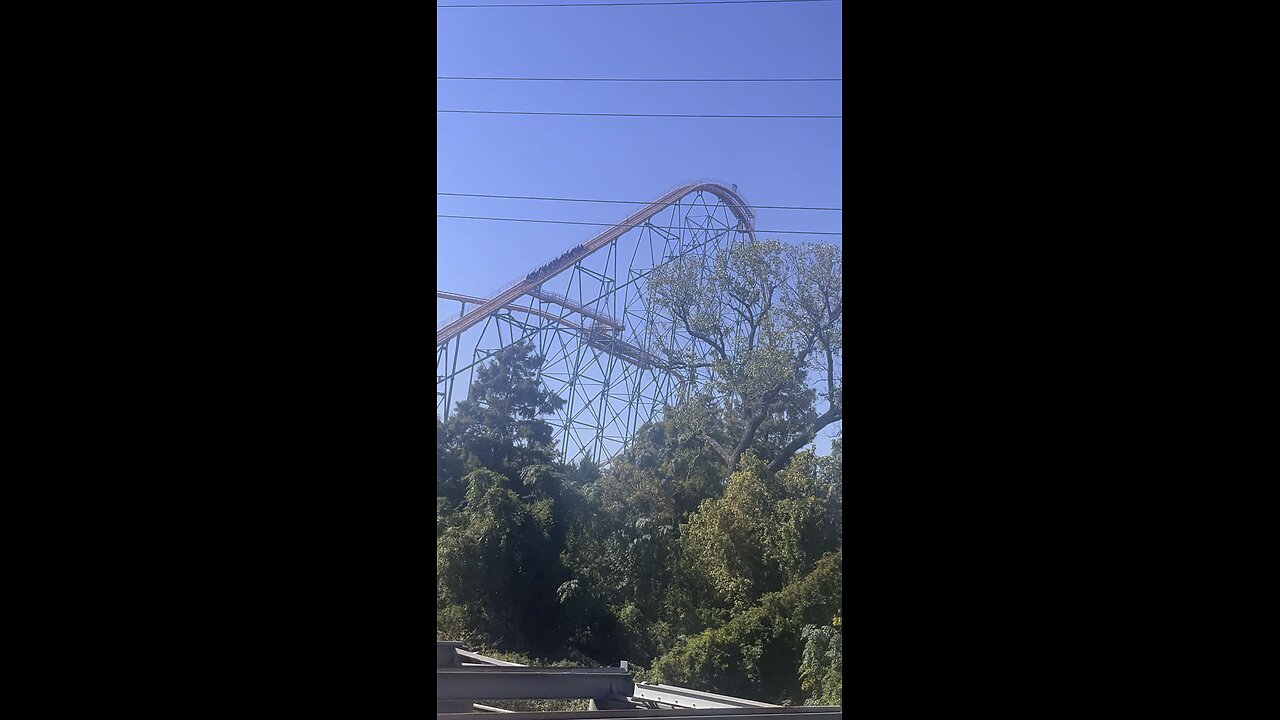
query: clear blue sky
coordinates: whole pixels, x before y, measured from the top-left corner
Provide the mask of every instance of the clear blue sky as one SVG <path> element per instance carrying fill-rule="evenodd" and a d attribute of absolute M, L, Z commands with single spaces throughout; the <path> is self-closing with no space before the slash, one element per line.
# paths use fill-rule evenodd
<path fill-rule="evenodd" d="M 437 191 L 631 200 L 650 200 L 683 183 L 708 178 L 734 184 L 750 204 L 842 207 L 842 120 L 621 118 L 469 115 L 437 113 Z M 727 78 L 842 77 L 842 2 L 803 4 L 597 8 L 437 9 L 437 75 L 473 76 Z M 569 83 L 436 80 L 436 108 L 579 112 L 724 114 L 842 114 L 842 83 Z M 524 224 L 438 218 L 438 288 L 483 297 L 603 229 L 584 226 Z M 438 213 L 601 222 L 616 222 L 639 206 L 437 197 Z M 842 213 L 761 209 L 756 212 L 758 229 L 842 231 Z M 778 235 L 781 240 L 841 243 L 840 236 Z M 440 302 L 438 312 L 457 312 L 458 304 Z M 818 449 L 825 454 L 830 440 L 819 437 Z"/>

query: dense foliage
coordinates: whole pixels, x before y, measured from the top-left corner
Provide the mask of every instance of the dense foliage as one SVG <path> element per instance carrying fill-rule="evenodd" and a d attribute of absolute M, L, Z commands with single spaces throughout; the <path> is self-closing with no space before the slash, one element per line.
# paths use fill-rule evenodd
<path fill-rule="evenodd" d="M 695 405 L 704 418 L 702 435 L 732 471 L 746 452 L 751 450 L 777 472 L 822 429 L 842 419 L 842 260 L 840 247 L 828 245 L 785 245 L 772 239 L 720 248 L 711 259 L 710 272 L 693 257 L 657 267 L 646 281 L 652 301 L 670 320 L 657 316 L 649 332 L 660 343 L 675 330 L 701 342 L 701 351 L 662 347 L 672 365 L 692 372 L 701 367 L 711 367 L 716 378 L 708 390 L 724 399 L 719 403 L 702 402 Z M 819 415 L 818 400 L 826 405 Z"/>
<path fill-rule="evenodd" d="M 827 458 L 801 448 L 840 415 L 839 250 L 820 246 L 806 251 L 760 242 L 738 257 L 723 257 L 716 283 L 740 300 L 738 312 L 750 317 L 753 339 L 731 341 L 716 333 L 700 295 L 688 292 L 676 267 L 654 280 L 655 292 L 689 328 L 725 343 L 718 357 L 717 397 L 692 397 L 641 429 L 626 451 L 603 470 L 588 461 L 567 465 L 556 462 L 551 426 L 541 418 L 563 403 L 537 381 L 542 360 L 530 346 L 509 346 L 478 370 L 469 394 L 447 421 L 437 423 L 437 635 L 510 660 L 597 666 L 630 661 L 639 678 L 783 704 L 841 704 L 842 602 L 841 441 L 836 439 Z M 818 394 L 804 380 L 821 356 L 830 383 Z M 752 272 L 766 276 L 762 282 L 748 283 Z"/>

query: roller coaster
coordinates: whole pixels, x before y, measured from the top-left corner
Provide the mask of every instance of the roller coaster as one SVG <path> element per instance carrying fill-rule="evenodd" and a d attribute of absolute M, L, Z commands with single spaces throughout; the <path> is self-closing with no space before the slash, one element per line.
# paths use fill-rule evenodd
<path fill-rule="evenodd" d="M 460 303 L 459 311 L 439 319 L 437 327 L 437 417 L 446 418 L 473 380 L 475 369 L 503 348 L 518 343 L 532 343 L 544 359 L 539 378 L 545 388 L 566 400 L 562 410 L 545 419 L 553 425 L 560 459 L 569 463 L 586 457 L 603 465 L 617 455 L 645 422 L 659 419 L 665 408 L 692 393 L 707 389 L 714 377 L 711 367 L 699 367 L 709 355 L 701 341 L 687 336 L 660 310 L 648 302 L 647 278 L 654 269 L 676 261 L 689 262 L 700 277 L 713 270 L 711 258 L 719 251 L 754 237 L 755 216 L 736 189 L 717 182 L 698 182 L 679 186 L 585 242 L 576 245 L 484 298 L 437 289 L 437 299 Z"/>

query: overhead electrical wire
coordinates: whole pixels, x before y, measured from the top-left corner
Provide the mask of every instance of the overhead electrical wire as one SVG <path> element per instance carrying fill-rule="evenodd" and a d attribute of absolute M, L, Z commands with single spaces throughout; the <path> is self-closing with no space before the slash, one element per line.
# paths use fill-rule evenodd
<path fill-rule="evenodd" d="M 713 118 L 755 118 L 778 119 L 842 119 L 842 115 L 755 115 L 679 114 L 599 113 L 551 112 L 471 110 L 454 109 L 437 109 L 437 113 L 493 114 L 502 115 L 578 116 L 609 117 Z"/>
<path fill-rule="evenodd" d="M 591 78 L 569 77 L 554 78 L 550 77 L 508 77 L 486 76 L 437 76 L 436 80 L 465 81 L 530 81 L 553 82 L 630 82 L 663 83 L 773 83 L 800 82 L 842 82 L 842 78 L 647 78 Z"/>
<path fill-rule="evenodd" d="M 437 195 L 447 196 L 530 200 L 571 202 L 646 205 L 653 201 L 633 201 L 590 199 L 554 197 L 501 195 L 493 194 L 436 192 Z M 826 207 L 792 206 L 747 205 L 746 207 L 757 209 L 809 210 L 816 211 L 842 211 L 842 208 Z"/>
<path fill-rule="evenodd" d="M 700 5 L 719 5 L 819 3 L 835 2 L 839 0 L 677 0 L 672 2 L 642 2 L 594 3 L 505 3 L 483 4 L 453 4 L 437 5 L 437 9 L 458 8 L 510 8 L 533 7 L 543 8 L 548 7 L 616 7 L 673 5 L 677 6 Z"/>
<path fill-rule="evenodd" d="M 445 214 L 437 214 L 436 218 L 448 218 L 478 220 L 554 224 L 581 225 L 592 226 L 615 227 L 617 223 L 584 222 L 580 221 L 539 220 L 535 219 L 489 217 Z M 790 234 L 813 235 L 841 236 L 843 232 L 793 231 L 788 231 L 753 229 L 754 233 L 771 234 Z M 673 229 L 666 226 L 655 226 L 664 229 Z M 641 223 L 634 227 L 645 227 Z"/>

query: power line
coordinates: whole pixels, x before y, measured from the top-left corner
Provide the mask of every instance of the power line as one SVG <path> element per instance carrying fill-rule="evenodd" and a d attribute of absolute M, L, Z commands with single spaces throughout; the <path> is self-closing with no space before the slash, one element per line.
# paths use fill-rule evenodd
<path fill-rule="evenodd" d="M 503 115 L 579 116 L 606 117 L 650 117 L 673 118 L 760 118 L 783 119 L 842 119 L 842 115 L 713 115 L 691 114 L 649 114 L 627 113 L 584 113 L 560 112 L 505 111 L 465 110 L 453 109 L 437 109 L 438 113 L 492 114 Z"/>
<path fill-rule="evenodd" d="M 538 220 L 534 219 L 507 218 L 459 215 L 437 214 L 437 218 L 447 218 L 515 222 L 596 226 L 613 227 L 618 223 L 608 223 L 573 221 Z M 791 234 L 841 236 L 842 232 L 791 231 L 766 230 L 754 229 L 754 233 L 773 234 Z M 658 226 L 664 229 L 674 229 L 669 227 Z M 634 227 L 643 227 L 643 225 L 637 225 Z"/>
<path fill-rule="evenodd" d="M 755 78 L 751 79 L 731 78 L 665 78 L 583 78 L 515 77 L 463 76 L 437 76 L 436 80 L 473 81 L 518 81 L 569 82 L 633 82 L 656 83 L 777 83 L 800 82 L 842 82 L 842 78 Z"/>
<path fill-rule="evenodd" d="M 436 192 L 437 195 L 465 197 L 470 197 L 551 201 L 618 204 L 645 205 L 652 203 L 652 201 L 629 201 L 571 198 L 530 196 L 521 196 L 469 193 Z M 842 211 L 843 208 L 799 206 L 782 206 L 748 205 L 751 209 L 773 209 L 827 211 Z"/>
<path fill-rule="evenodd" d="M 492 4 L 457 4 L 437 5 L 437 9 L 458 8 L 509 8 L 532 7 L 611 7 L 677 5 L 706 5 L 804 3 L 835 2 L 839 0 L 680 0 L 672 2 L 630 2 L 608 3 L 545 3 L 514 4 L 510 3 Z"/>

